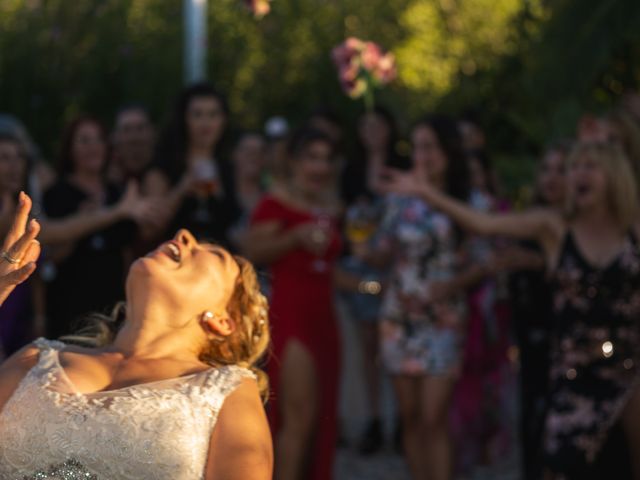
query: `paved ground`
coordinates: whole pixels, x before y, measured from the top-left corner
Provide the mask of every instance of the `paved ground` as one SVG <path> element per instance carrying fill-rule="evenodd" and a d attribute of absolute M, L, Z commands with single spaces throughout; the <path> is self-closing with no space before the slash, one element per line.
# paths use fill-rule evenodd
<path fill-rule="evenodd" d="M 404 462 L 399 456 L 388 453 L 384 453 L 377 455 L 364 458 L 358 456 L 347 450 L 341 450 L 338 454 L 336 464 L 336 473 L 335 480 L 411 480 Z"/>
<path fill-rule="evenodd" d="M 348 450 L 344 449 L 338 452 L 336 463 L 336 473 L 335 480 L 410 480 L 407 468 L 403 460 L 398 456 L 389 452 L 367 457 L 361 457 Z M 478 469 L 469 477 L 459 477 L 455 480 L 520 480 L 520 476 L 514 464 L 515 458 L 502 465 L 491 469 Z"/>

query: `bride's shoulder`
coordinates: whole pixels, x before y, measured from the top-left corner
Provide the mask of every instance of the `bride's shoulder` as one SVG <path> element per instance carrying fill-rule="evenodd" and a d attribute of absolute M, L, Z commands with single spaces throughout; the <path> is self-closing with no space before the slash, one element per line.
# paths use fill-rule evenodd
<path fill-rule="evenodd" d="M 205 383 L 207 387 L 221 394 L 226 397 L 243 384 L 256 384 L 256 376 L 250 369 L 235 365 L 224 365 L 210 368 L 207 372 Z"/>
<path fill-rule="evenodd" d="M 24 347 L 5 360 L 0 367 L 0 412 L 22 380 L 33 367 L 37 364 L 41 348 L 35 342 Z"/>
<path fill-rule="evenodd" d="M 248 376 L 241 379 L 236 387 L 227 397 L 220 411 L 215 428 L 212 432 L 206 478 L 217 478 L 224 475 L 236 476 L 241 472 L 246 472 L 246 465 L 252 465 L 252 479 L 272 479 L 273 459 L 273 450 L 269 428 L 264 407 L 261 398 L 257 382 Z"/>
<path fill-rule="evenodd" d="M 19 368 L 26 368 L 27 370 L 31 368 L 36 364 L 41 348 L 36 341 L 25 346 L 13 354 L 4 361 L 0 367 L 0 373 Z"/>

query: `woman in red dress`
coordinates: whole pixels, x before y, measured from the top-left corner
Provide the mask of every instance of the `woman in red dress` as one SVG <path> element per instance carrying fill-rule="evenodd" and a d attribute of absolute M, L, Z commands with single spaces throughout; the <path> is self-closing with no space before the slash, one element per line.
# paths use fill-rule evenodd
<path fill-rule="evenodd" d="M 270 267 L 272 285 L 271 318 L 273 322 L 273 355 L 268 368 L 273 393 L 270 414 L 276 449 L 276 479 L 281 480 L 317 479 L 324 480 L 332 479 L 333 461 L 336 438 L 337 395 L 339 362 L 339 341 L 333 301 L 333 279 L 334 267 L 341 248 L 337 220 L 339 205 L 335 189 L 337 169 L 332 141 L 325 134 L 314 130 L 303 130 L 293 137 L 289 145 L 290 171 L 289 181 L 282 189 L 265 197 L 255 210 L 247 240 L 246 254 L 256 263 Z"/>

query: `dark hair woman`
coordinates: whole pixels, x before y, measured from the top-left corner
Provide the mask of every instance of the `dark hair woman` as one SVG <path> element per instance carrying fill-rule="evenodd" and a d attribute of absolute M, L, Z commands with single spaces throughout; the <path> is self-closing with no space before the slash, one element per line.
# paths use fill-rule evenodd
<path fill-rule="evenodd" d="M 357 143 L 354 157 L 349 161 L 342 172 L 341 185 L 341 195 L 346 204 L 350 205 L 357 199 L 363 196 L 379 195 L 377 184 L 384 167 L 406 169 L 410 167 L 410 159 L 402 155 L 397 151 L 399 136 L 396 121 L 391 112 L 384 107 L 378 105 L 371 111 L 364 112 L 358 119 L 357 126 Z"/>
<path fill-rule="evenodd" d="M 289 142 L 290 175 L 286 187 L 264 198 L 255 210 L 246 243 L 246 255 L 256 263 L 270 266 L 272 281 L 271 317 L 274 324 L 273 336 L 274 356 L 268 368 L 277 403 L 271 405 L 271 417 L 275 441 L 276 477 L 281 480 L 332 479 L 333 461 L 336 439 L 336 422 L 339 351 L 338 333 L 333 304 L 334 268 L 341 249 L 340 235 L 337 226 L 339 207 L 335 185 L 337 167 L 333 143 L 325 133 L 309 128 L 298 132 Z"/>
<path fill-rule="evenodd" d="M 451 479 L 452 455 L 449 422 L 449 411 L 455 382 L 460 372 L 465 319 L 464 298 L 454 284 L 461 271 L 458 248 L 460 244 L 459 232 L 450 218 L 432 208 L 430 204 L 414 196 L 388 196 L 384 217 L 375 242 L 375 257 L 387 259 L 391 270 L 381 312 L 381 341 L 382 363 L 391 375 L 398 402 L 402 425 L 404 449 L 413 478 Z M 468 163 L 462 148 L 462 141 L 456 123 L 448 117 L 436 115 L 421 119 L 411 130 L 412 158 L 413 167 L 409 175 L 418 183 L 467 202 L 470 191 Z"/>
<path fill-rule="evenodd" d="M 221 147 L 226 128 L 229 112 L 224 96 L 207 83 L 198 83 L 185 89 L 177 99 L 170 122 L 159 138 L 155 166 L 146 177 L 144 184 L 144 192 L 164 203 L 166 211 L 164 226 L 167 232 L 174 232 L 179 228 L 188 228 L 197 237 L 210 239 L 228 246 L 227 231 L 240 213 L 229 195 L 233 187 L 230 163 L 221 159 Z"/>
<path fill-rule="evenodd" d="M 64 134 L 58 167 L 60 178 L 45 194 L 43 204 L 45 214 L 49 221 L 65 219 L 70 216 L 90 214 L 101 216 L 106 207 L 114 212 L 107 226 L 87 232 L 79 238 L 69 235 L 65 242 L 57 244 L 48 251 L 51 262 L 44 276 L 47 283 L 47 335 L 56 338 L 71 331 L 74 323 L 79 317 L 87 313 L 111 308 L 122 296 L 122 280 L 125 274 L 126 251 L 136 232 L 135 226 L 130 219 L 136 213 L 115 207 L 118 203 L 126 208 L 121 202 L 122 192 L 106 180 L 107 150 L 105 132 L 98 120 L 88 116 L 82 116 L 70 123 Z"/>

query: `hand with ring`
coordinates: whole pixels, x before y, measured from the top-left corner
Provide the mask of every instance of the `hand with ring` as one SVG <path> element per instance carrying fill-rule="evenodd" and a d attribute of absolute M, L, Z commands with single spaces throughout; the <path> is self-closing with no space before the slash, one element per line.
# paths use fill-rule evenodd
<path fill-rule="evenodd" d="M 34 272 L 36 267 L 35 263 L 41 252 L 40 244 L 36 239 L 40 229 L 39 223 L 33 218 L 30 222 L 28 219 L 32 204 L 31 199 L 21 191 L 19 200 L 11 227 L 4 241 L 0 255 L 0 305 L 4 302 L 17 285 L 23 282 Z"/>
<path fill-rule="evenodd" d="M 330 232 L 320 227 L 313 222 L 309 222 L 298 225 L 292 232 L 296 239 L 296 244 L 300 246 L 314 255 L 322 255 L 325 251 L 331 239 Z"/>

